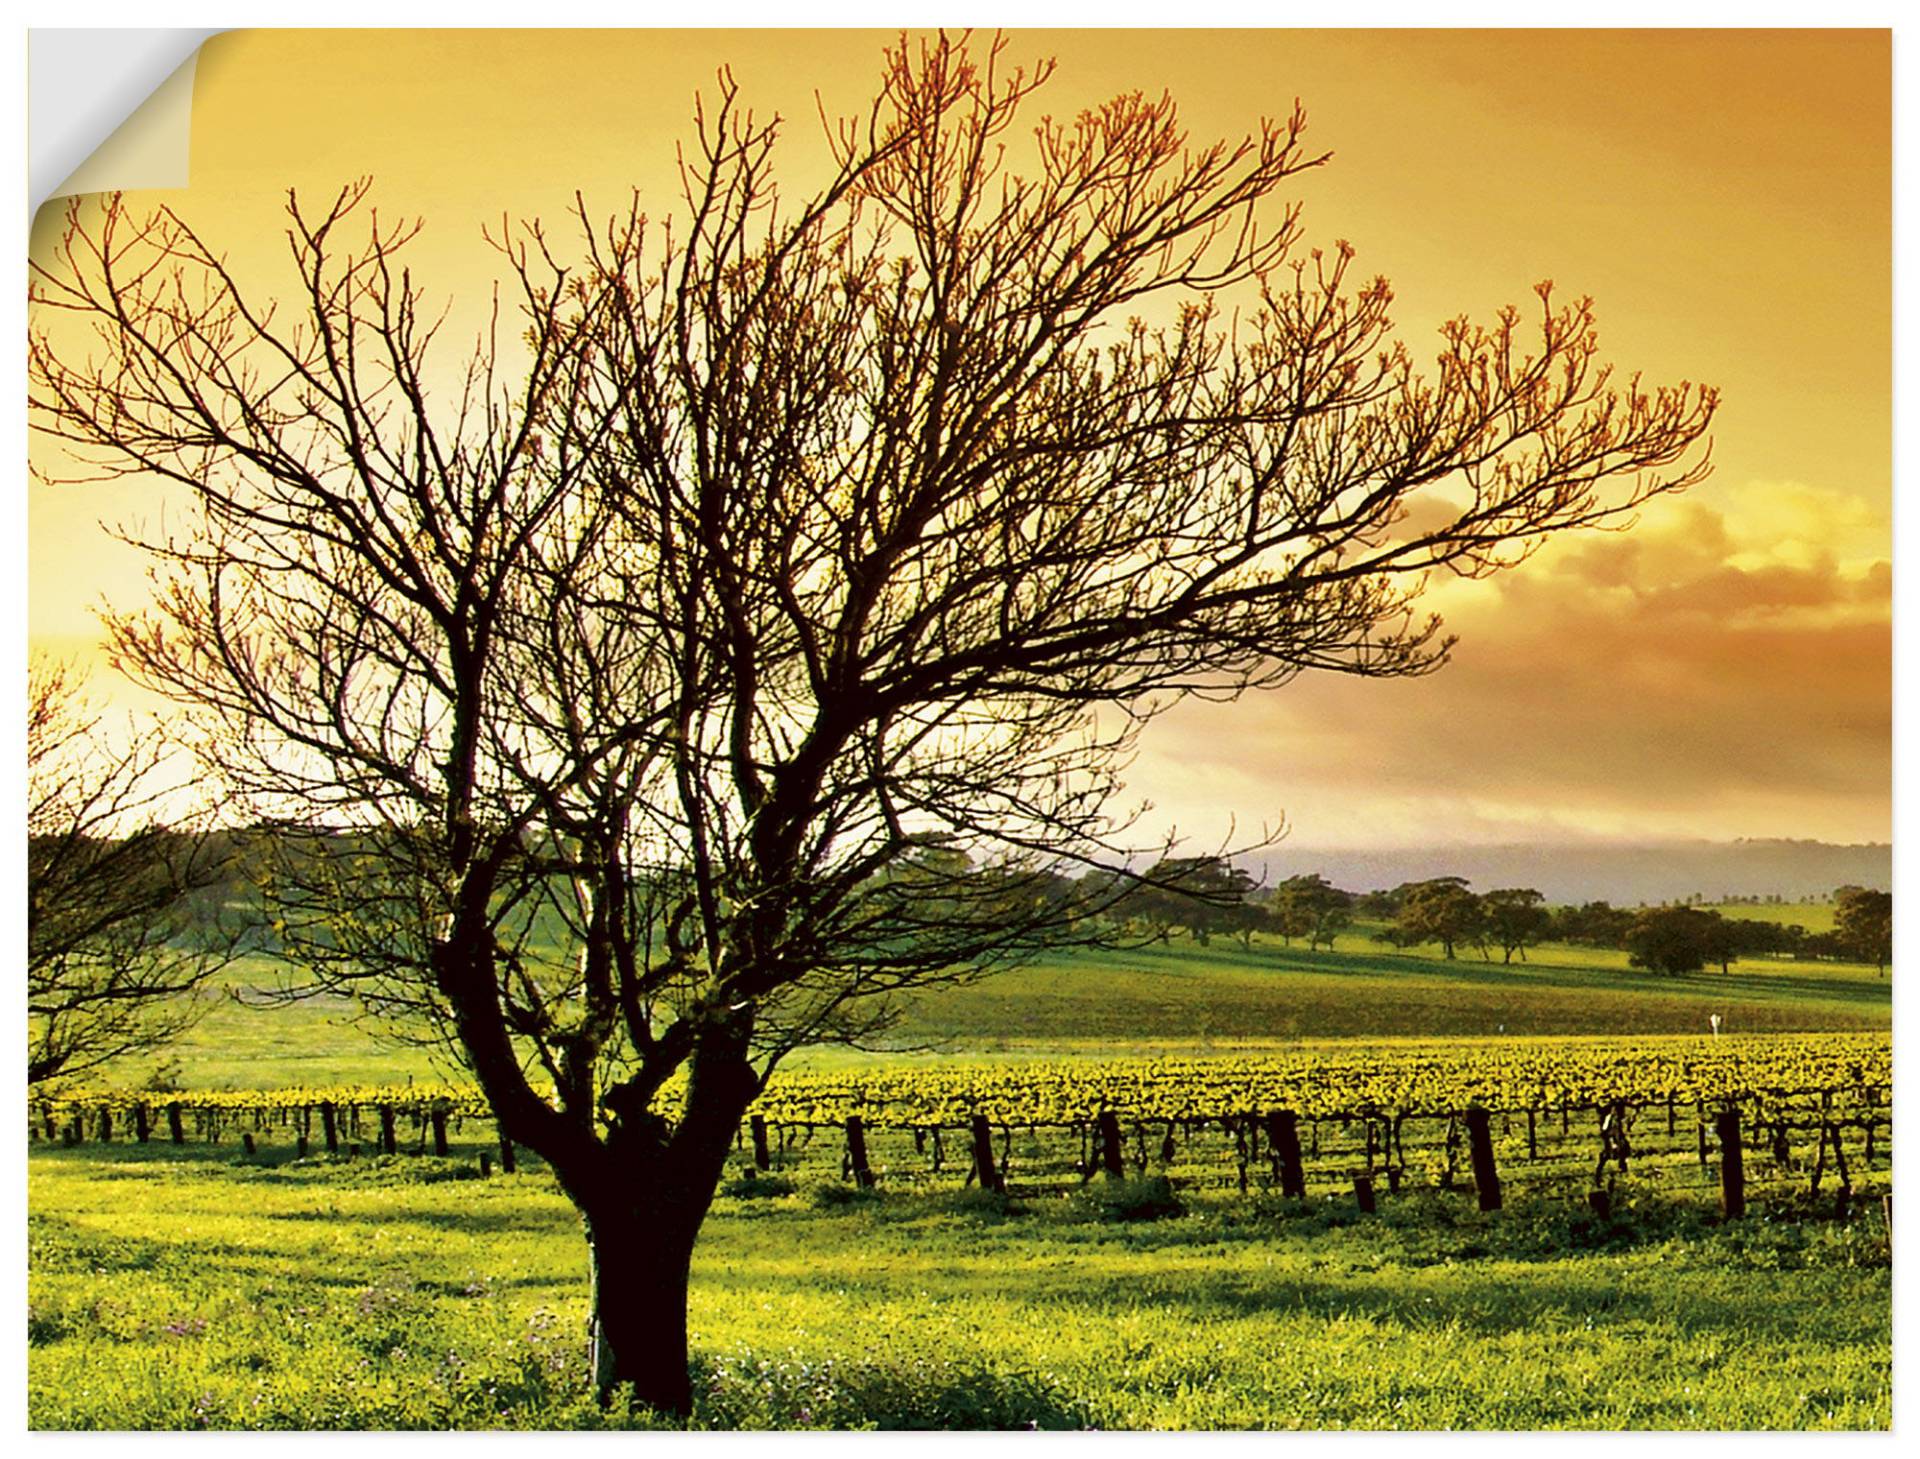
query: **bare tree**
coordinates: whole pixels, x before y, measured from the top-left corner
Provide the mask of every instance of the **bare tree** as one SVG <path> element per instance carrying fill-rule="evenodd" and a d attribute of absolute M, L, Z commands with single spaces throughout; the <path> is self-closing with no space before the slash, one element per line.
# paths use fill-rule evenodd
<path fill-rule="evenodd" d="M 37 659 L 29 671 L 27 729 L 27 1078 L 29 1085 L 94 1070 L 114 1059 L 160 1047 L 193 1025 L 211 1005 L 195 995 L 239 953 L 246 924 L 225 910 L 221 896 L 232 862 L 232 844 L 173 801 L 180 788 L 161 771 L 170 747 L 155 735 L 112 744 L 70 667 Z"/>
<path fill-rule="evenodd" d="M 1389 677 L 1437 668 L 1451 641 L 1414 608 L 1428 574 L 1492 572 L 1555 532 L 1621 521 L 1641 500 L 1699 479 L 1712 392 L 1611 380 L 1585 302 L 1446 327 L 1430 374 L 1391 335 L 1385 281 L 1351 282 L 1351 249 L 1298 256 L 1298 211 L 1272 200 L 1311 157 L 1296 114 L 1238 143 L 1190 147 L 1168 98 L 1127 97 L 1021 136 L 1014 123 L 1052 68 L 1012 69 L 1002 47 L 941 38 L 890 49 L 871 110 L 829 127 L 834 175 L 799 201 L 774 189 L 775 123 L 754 120 L 726 75 L 682 162 L 683 211 L 669 228 L 630 208 L 602 224 L 582 205 L 573 260 L 536 223 L 498 241 L 514 282 L 514 347 L 481 339 L 458 390 L 432 389 L 420 293 L 397 261 L 407 230 L 358 223 L 359 187 L 316 217 L 290 206 L 295 293 L 264 307 L 179 216 L 73 212 L 59 260 L 36 274 L 35 302 L 94 325 L 93 356 L 40 332 L 31 349 L 34 419 L 102 469 L 170 476 L 202 503 L 196 531 L 148 544 L 171 569 L 159 609 L 116 626 L 118 652 L 152 685 L 219 719 L 222 767 L 306 836 L 286 924 L 352 975 L 442 1027 L 512 1138 L 542 1153 L 583 1214 L 592 1257 L 598 1378 L 672 1411 L 689 1405 L 685 1312 L 690 1255 L 743 1114 L 785 1052 L 805 1042 L 871 1034 L 900 990 L 1017 960 L 1088 919 L 1063 869 L 1124 861 L 1126 824 L 1111 808 L 1140 725 L 1176 700 L 1279 686 L 1307 668 Z"/>

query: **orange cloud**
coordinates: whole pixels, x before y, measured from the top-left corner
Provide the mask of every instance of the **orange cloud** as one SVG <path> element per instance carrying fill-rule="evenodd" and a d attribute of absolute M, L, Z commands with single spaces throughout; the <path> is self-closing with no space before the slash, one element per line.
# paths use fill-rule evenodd
<path fill-rule="evenodd" d="M 1204 787 L 1233 784 L 1242 823 L 1285 809 L 1296 837 L 1307 846 L 1379 844 L 1406 839 L 1499 839 L 1544 832 L 1884 839 L 1889 833 L 1891 761 L 1891 571 L 1886 560 L 1849 564 L 1829 550 L 1799 563 L 1759 561 L 1756 524 L 1780 521 L 1780 490 L 1738 492 L 1739 516 L 1705 498 L 1667 505 L 1631 533 L 1562 543 L 1521 569 L 1463 591 L 1437 590 L 1462 641 L 1448 666 L 1424 680 L 1382 683 L 1319 675 L 1230 706 L 1186 706 L 1155 727 L 1135 781 L 1191 787 L 1184 795 L 1158 798 L 1161 813 L 1203 834 L 1223 819 Z"/>

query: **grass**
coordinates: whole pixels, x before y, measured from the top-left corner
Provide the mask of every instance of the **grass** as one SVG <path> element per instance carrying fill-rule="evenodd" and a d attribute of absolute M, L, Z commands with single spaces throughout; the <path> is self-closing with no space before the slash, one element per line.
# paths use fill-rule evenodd
<path fill-rule="evenodd" d="M 1525 965 L 1396 953 L 1365 947 L 1315 953 L 1257 942 L 1252 950 L 1217 939 L 1207 948 L 1183 941 L 1141 950 L 1056 957 L 1031 968 L 922 996 L 899 1031 L 901 1037 L 966 1048 L 1048 1048 L 1075 1043 L 1182 1048 L 1319 1038 L 1464 1037 L 1496 1035 L 1704 1033 L 1714 1012 L 1729 1030 L 1780 1032 L 1886 1028 L 1890 1020 L 1890 985 L 1868 969 L 1845 966 L 1762 962 L 1736 963 L 1732 971 L 1667 977 L 1626 968 L 1623 954 L 1554 947 L 1535 949 Z"/>
<path fill-rule="evenodd" d="M 1337 1197 L 1291 1213 L 1260 1199 L 1182 1194 L 1178 1203 L 1072 1197 L 1009 1202 L 971 1192 L 828 1201 L 807 1186 L 722 1195 L 696 1255 L 692 1304 L 699 1427 L 1881 1428 L 1890 1418 L 1889 1259 L 1877 1212 L 1854 1224 L 1756 1218 L 1723 1226 L 1705 1206 L 1650 1199 L 1603 1226 L 1572 1203 L 1518 1200 L 1494 1216 L 1439 1192 L 1390 1199 L 1369 1219 Z M 37 1149 L 30 1158 L 29 1421 L 36 1428 L 595 1427 L 608 1419 L 583 1399 L 584 1249 L 576 1218 L 541 1171 L 474 1181 L 456 1161 L 242 1163 L 220 1147 Z"/>
<path fill-rule="evenodd" d="M 1322 1191 L 1304 1211 L 1185 1178 L 1012 1199 L 943 1187 L 856 1193 L 834 1177 L 831 1150 L 812 1167 L 727 1182 L 694 1259 L 695 1425 L 708 1428 L 1885 1428 L 1890 1422 L 1890 1257 L 1877 1203 L 1846 1227 L 1773 1188 L 1743 1223 L 1721 1224 L 1702 1192 L 1641 1186 L 1604 1225 L 1562 1193 L 1515 1188 L 1503 1213 L 1480 1215 L 1470 1197 L 1425 1189 L 1384 1199 L 1375 1218 Z M 298 1161 L 276 1140 L 250 1161 L 229 1145 L 34 1147 L 29 1168 L 28 1418 L 34 1428 L 591 1428 L 630 1421 L 585 1399 L 586 1259 L 577 1217 L 533 1159 L 516 1176 L 474 1179 L 476 1156 Z M 925 993 L 910 1005 L 891 1054 L 820 1053 L 814 1061 L 907 1057 L 915 1045 L 984 1058 L 1253 1050 L 1320 1040 L 1703 1033 L 1713 1012 L 1731 1033 L 1889 1028 L 1891 984 L 1866 967 L 1757 961 L 1678 979 L 1627 969 L 1623 954 L 1549 946 L 1512 965 L 1383 950 L 1357 929 L 1330 952 L 1228 941 L 1056 956 L 1022 972 Z M 194 1088 L 379 1083 L 444 1077 L 423 1051 L 370 1040 L 341 998 L 259 1010 L 221 993 L 199 1028 L 164 1056 Z M 117 1083 L 141 1084 L 159 1060 L 153 1054 L 108 1072 Z M 1819 908 L 1734 909 L 1820 926 Z M 239 968 L 240 985 L 272 982 L 271 966 Z"/>
<path fill-rule="evenodd" d="M 1450 963 L 1428 949 L 1404 953 L 1383 949 L 1360 931 L 1343 937 L 1335 951 L 1313 952 L 1258 938 L 1251 949 L 1218 937 L 1205 947 L 1186 939 L 1132 951 L 1062 953 L 969 985 L 926 990 L 911 1001 L 891 1043 L 966 1054 L 1177 1053 L 1270 1046 L 1314 1039 L 1705 1033 L 1715 1012 L 1728 1032 L 1791 1032 L 1890 1028 L 1892 981 L 1858 965 L 1753 960 L 1692 975 L 1665 977 L 1627 967 L 1624 953 L 1557 945 L 1532 949 L 1526 963 L 1485 962 L 1471 952 Z M 351 1001 L 329 997 L 263 1010 L 222 992 L 202 1023 L 169 1051 L 189 1087 L 272 1087 L 445 1078 L 423 1050 L 374 1041 L 355 1022 Z M 149 1056 L 107 1070 L 107 1080 L 127 1085 L 143 1083 L 158 1060 Z M 235 970 L 236 986 L 270 986 L 277 972 L 258 959 Z M 1799 917 L 1830 908 L 1782 906 L 1763 910 Z"/>

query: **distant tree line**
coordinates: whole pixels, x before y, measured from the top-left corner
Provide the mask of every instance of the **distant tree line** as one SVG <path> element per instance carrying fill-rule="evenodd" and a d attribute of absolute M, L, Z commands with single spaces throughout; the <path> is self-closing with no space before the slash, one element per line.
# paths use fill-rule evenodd
<path fill-rule="evenodd" d="M 1552 908 L 1538 889 L 1514 887 L 1475 893 L 1463 877 L 1445 876 L 1362 893 L 1346 892 L 1317 874 L 1293 876 L 1268 889 L 1222 856 L 1167 858 L 1140 875 L 1102 873 L 1112 888 L 1102 900 L 1108 920 L 1122 933 L 1147 942 L 1165 942 L 1182 933 L 1203 944 L 1215 936 L 1233 935 L 1249 946 L 1262 933 L 1315 950 L 1334 947 L 1335 937 L 1359 920 L 1381 925 L 1374 939 L 1398 947 L 1438 946 L 1448 960 L 1470 952 L 1486 961 L 1525 962 L 1529 948 L 1549 942 L 1627 951 L 1632 966 L 1675 974 L 1757 957 L 1872 963 L 1884 974 L 1892 956 L 1892 899 L 1890 893 L 1847 885 L 1832 892 L 1836 926 L 1826 932 L 1771 920 L 1731 917 L 1687 902 L 1648 908 L 1614 907 L 1604 900 Z"/>
<path fill-rule="evenodd" d="M 1547 941 L 1627 951 L 1631 965 L 1676 975 L 1716 965 L 1726 972 L 1734 960 L 1753 956 L 1874 963 L 1883 975 L 1892 957 L 1892 894 L 1849 885 L 1834 890 L 1835 926 L 1831 931 L 1813 932 L 1797 924 L 1725 916 L 1715 911 L 1688 904 L 1635 909 L 1617 908 L 1602 900 L 1550 909 L 1538 890 L 1507 888 L 1476 895 L 1460 877 L 1441 877 L 1359 897 L 1354 904 L 1363 914 L 1388 923 L 1376 937 L 1395 946 L 1439 945 L 1449 959 L 1468 946 L 1490 961 L 1496 949 L 1509 964 L 1534 944 Z"/>

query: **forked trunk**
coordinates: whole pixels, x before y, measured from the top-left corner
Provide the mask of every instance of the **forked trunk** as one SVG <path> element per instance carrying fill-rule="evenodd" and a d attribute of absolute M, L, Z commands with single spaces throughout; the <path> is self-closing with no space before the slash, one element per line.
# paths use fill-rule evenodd
<path fill-rule="evenodd" d="M 605 1402 L 619 1385 L 631 1385 L 633 1400 L 668 1414 L 685 1416 L 691 1409 L 687 1323 L 691 1256 L 702 1224 L 724 1171 L 737 1131 L 758 1084 L 740 1052 L 746 1037 L 744 1026 L 698 1051 L 691 1061 L 681 1120 L 668 1142 L 653 1145 L 647 1116 L 630 1112 L 605 1146 L 593 1178 L 570 1184 L 585 1221 L 592 1269 L 592 1368 L 597 1392 Z"/>

